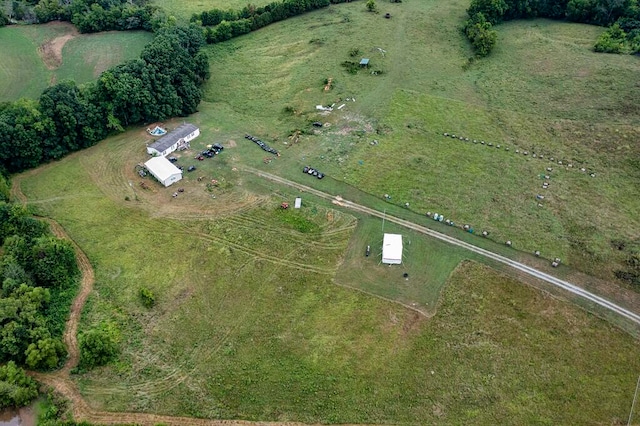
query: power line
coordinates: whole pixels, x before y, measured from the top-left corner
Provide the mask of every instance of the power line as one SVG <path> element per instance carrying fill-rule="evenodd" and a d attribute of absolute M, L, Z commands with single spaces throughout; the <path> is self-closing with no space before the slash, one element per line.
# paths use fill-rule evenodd
<path fill-rule="evenodd" d="M 638 389 L 640 386 L 640 376 L 639 374 L 634 396 L 634 398 L 632 404 L 628 421 L 627 426 L 630 426 L 631 424 L 633 413 L 635 406 L 636 401 L 638 393 Z"/>

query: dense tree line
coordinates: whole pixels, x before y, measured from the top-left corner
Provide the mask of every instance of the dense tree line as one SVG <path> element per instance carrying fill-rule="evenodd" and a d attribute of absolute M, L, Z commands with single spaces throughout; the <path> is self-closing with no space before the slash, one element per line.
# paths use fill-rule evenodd
<path fill-rule="evenodd" d="M 64 316 L 50 311 L 51 302 L 72 285 L 78 273 L 74 249 L 68 241 L 58 239 L 51 234 L 47 224 L 30 216 L 25 208 L 2 201 L 0 205 L 0 243 L 3 253 L 0 259 L 0 363 L 10 361 L 36 369 L 54 369 L 66 354 L 61 338 L 65 320 Z"/>
<path fill-rule="evenodd" d="M 249 4 L 239 11 L 231 10 L 214 9 L 193 15 L 191 21 L 207 27 L 206 32 L 206 41 L 211 44 L 231 39 L 231 38 L 251 32 L 276 22 L 311 11 L 327 7 L 332 4 L 349 2 L 352 0 L 284 0 L 279 2 L 275 2 L 259 7 Z"/>
<path fill-rule="evenodd" d="M 35 167 L 43 163 L 95 144 L 113 131 L 122 131 L 125 126 L 136 123 L 161 120 L 174 116 L 184 116 L 195 112 L 202 96 L 200 85 L 209 75 L 208 57 L 200 49 L 204 44 L 202 29 L 195 26 L 185 27 L 171 27 L 159 30 L 153 41 L 144 48 L 139 58 L 125 62 L 104 72 L 97 81 L 78 87 L 73 81 L 64 81 L 45 90 L 37 101 L 25 99 L 0 105 L 0 167 L 9 172 L 16 172 Z"/>
<path fill-rule="evenodd" d="M 37 396 L 37 386 L 33 380 L 26 376 L 21 366 L 26 366 L 32 369 L 49 370 L 58 367 L 66 356 L 66 350 L 62 341 L 62 335 L 70 303 L 68 293 L 73 290 L 78 271 L 74 249 L 68 241 L 58 239 L 52 235 L 47 224 L 32 217 L 24 207 L 0 201 L 0 297 L 0 365 L 0 408 L 27 404 Z"/>
<path fill-rule="evenodd" d="M 6 1 L 6 7 L 0 15 L 0 26 L 12 22 L 43 23 L 55 20 L 59 20 L 72 22 L 80 32 L 94 32 L 112 30 L 133 30 L 138 29 L 151 30 L 154 24 L 154 20 L 158 20 L 162 14 L 158 7 L 147 4 L 148 0 L 21 0 Z"/>
<path fill-rule="evenodd" d="M 597 40 L 594 50 L 602 52 L 629 53 L 640 53 L 640 7 L 637 0 L 472 0 L 468 12 L 470 19 L 464 24 L 464 31 L 479 56 L 484 56 L 490 52 L 495 42 L 495 32 L 491 27 L 505 21 L 516 19 L 540 18 L 561 19 L 570 21 L 611 27 Z"/>

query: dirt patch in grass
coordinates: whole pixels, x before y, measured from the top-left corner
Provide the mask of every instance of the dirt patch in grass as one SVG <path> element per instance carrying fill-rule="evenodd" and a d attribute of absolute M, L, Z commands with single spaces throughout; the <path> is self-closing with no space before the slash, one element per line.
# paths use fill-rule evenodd
<path fill-rule="evenodd" d="M 73 25 L 67 25 L 69 33 L 46 41 L 38 47 L 38 53 L 49 70 L 56 70 L 62 63 L 62 51 L 66 43 L 70 40 L 76 37 L 79 34 Z"/>

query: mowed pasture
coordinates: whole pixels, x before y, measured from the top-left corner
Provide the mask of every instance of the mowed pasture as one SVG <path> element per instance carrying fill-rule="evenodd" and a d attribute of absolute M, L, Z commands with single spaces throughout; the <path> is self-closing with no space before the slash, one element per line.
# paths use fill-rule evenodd
<path fill-rule="evenodd" d="M 72 79 L 79 84 L 94 80 L 105 70 L 126 60 L 137 57 L 145 44 L 151 40 L 152 35 L 145 32 L 112 32 L 96 34 L 80 34 L 69 24 L 56 22 L 42 25 L 7 26 L 0 29 L 0 49 L 3 53 L 3 59 L 0 65 L 0 101 L 11 101 L 24 97 L 36 99 L 44 89 L 65 79 Z"/>
<path fill-rule="evenodd" d="M 612 250 L 611 239 L 636 240 L 638 175 L 633 162 L 638 125 L 625 96 L 638 92 L 631 74 L 638 69 L 637 58 L 593 54 L 586 40 L 599 31 L 589 26 L 533 21 L 500 26 L 500 46 L 492 57 L 466 67 L 470 50 L 459 32 L 467 1 L 379 3 L 381 13 L 391 12 L 392 20 L 365 11 L 364 2 L 346 3 L 283 22 L 229 42 L 208 47 L 212 72 L 199 113 L 186 119 L 202 128 L 191 150 L 179 154 L 178 164 L 199 167 L 176 186 L 163 188 L 147 179 L 150 190 L 142 189 L 134 165 L 146 159 L 144 129 L 135 129 L 21 177 L 21 186 L 36 212 L 57 219 L 88 255 L 96 271 L 96 285 L 83 314 L 81 330 L 110 321 L 119 327 L 123 352 L 115 364 L 76 376 L 82 393 L 93 407 L 117 411 L 129 410 L 203 417 L 324 423 L 454 424 L 619 423 L 627 418 L 640 361 L 638 342 L 609 324 L 475 262 L 468 254 L 387 224 L 385 230 L 406 234 L 406 263 L 401 268 L 378 265 L 382 227 L 380 221 L 355 216 L 305 194 L 302 211 L 278 209 L 299 193 L 258 179 L 245 168 L 265 170 L 397 215 L 438 211 L 460 223 L 470 222 L 478 232 L 486 227 L 494 240 L 513 239 L 515 249 L 493 247 L 501 253 L 541 250 L 546 257 L 560 256 L 570 265 L 608 278 L 626 253 Z M 548 163 L 514 154 L 517 147 L 583 162 L 597 173 L 596 179 L 565 168 L 552 172 L 551 186 L 542 208 L 534 200 Z M 444 131 L 511 146 L 511 152 L 442 137 Z M 199 162 L 192 157 L 206 145 L 217 142 L 227 147 L 219 157 Z M 371 58 L 371 68 L 351 76 L 339 64 L 364 57 Z M 276 159 L 243 138 L 245 132 L 259 137 L 283 153 Z M 148 286 L 158 297 L 158 305 L 147 311 L 138 301 L 138 289 Z M 305 164 L 329 174 L 323 181 L 300 173 Z M 346 107 L 321 116 L 314 106 L 335 103 Z M 580 64 L 579 78 L 569 78 L 572 64 Z M 333 77 L 333 89 L 325 93 L 323 80 Z M 460 237 L 496 245 L 460 231 Z M 313 130 L 310 123 L 317 120 L 330 125 Z M 583 96 L 564 101 L 558 92 Z M 372 257 L 364 258 L 366 244 L 372 245 Z M 170 196 L 179 186 L 185 189 L 176 199 Z M 183 120 L 166 123 L 171 129 Z"/>
<path fill-rule="evenodd" d="M 573 267 L 611 281 L 638 242 L 640 199 L 638 166 L 640 127 L 638 111 L 640 61 L 637 57 L 595 54 L 590 48 L 601 28 L 543 20 L 510 23 L 498 28 L 500 40 L 493 56 L 469 65 L 470 50 L 458 30 L 468 3 L 462 0 L 448 3 L 418 2 L 379 5 L 381 14 L 367 13 L 362 3 L 343 4 L 285 22 L 210 48 L 213 77 L 207 88 L 206 99 L 217 113 L 216 125 L 222 137 L 237 137 L 239 129 L 256 135 L 286 152 L 276 165 L 252 164 L 294 179 L 303 179 L 298 168 L 309 164 L 346 183 L 378 197 L 389 194 L 394 205 L 408 203 L 416 213 L 439 212 L 459 224 L 468 223 L 477 230 L 487 230 L 496 242 L 513 241 L 513 249 L 531 253 L 538 249 L 547 260 L 557 257 Z M 361 57 L 371 58 L 370 68 L 351 76 L 340 64 L 344 61 L 359 61 Z M 493 143 L 491 148 L 442 137 L 444 132 Z M 346 106 L 329 114 L 316 112 L 316 104 Z M 305 131 L 297 141 L 288 138 L 297 128 Z M 331 125 L 315 130 L 309 124 L 315 120 Z M 333 78 L 332 90 L 324 92 L 324 80 Z M 388 21 L 380 15 L 386 11 L 393 15 Z M 550 188 L 541 188 L 547 174 Z M 352 58 L 349 53 L 354 48 L 360 52 Z M 325 183 L 309 182 L 321 188 Z"/>
<path fill-rule="evenodd" d="M 82 317 L 81 329 L 110 322 L 120 330 L 122 354 L 115 364 L 76 376 L 82 393 L 93 407 L 114 411 L 137 411 L 202 417 L 328 423 L 378 423 L 413 424 L 473 422 L 477 424 L 554 422 L 558 423 L 615 422 L 627 415 L 640 360 L 639 342 L 603 321 L 474 262 L 457 262 L 465 256 L 428 241 L 411 236 L 410 252 L 415 246 L 427 265 L 435 270 L 425 286 L 437 286 L 449 277 L 434 316 L 430 318 L 400 305 L 336 285 L 344 272 L 343 254 L 351 242 L 373 239 L 379 223 L 363 221 L 360 228 L 352 215 L 325 207 L 306 196 L 302 211 L 278 209 L 279 201 L 292 198 L 285 190 L 270 196 L 257 192 L 262 186 L 237 168 L 238 149 L 230 147 L 217 158 L 200 163 L 208 176 L 226 176 L 227 186 L 215 200 L 194 176 L 180 183 L 186 191 L 173 200 L 170 189 L 149 182 L 150 190 L 141 190 L 128 161 L 139 154 L 145 139 L 138 131 L 123 134 L 20 177 L 20 185 L 34 211 L 57 219 L 86 252 L 96 271 L 96 284 Z M 137 292 L 144 285 L 155 293 L 159 303 L 149 311 L 141 306 Z M 405 265 L 412 269 L 410 279 L 419 279 L 420 266 Z M 187 163 L 187 152 L 179 161 Z"/>

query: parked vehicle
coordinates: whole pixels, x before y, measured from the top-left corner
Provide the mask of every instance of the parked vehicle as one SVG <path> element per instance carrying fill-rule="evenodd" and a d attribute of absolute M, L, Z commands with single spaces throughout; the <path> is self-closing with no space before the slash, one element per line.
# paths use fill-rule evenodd
<path fill-rule="evenodd" d="M 318 178 L 319 179 L 321 179 L 325 177 L 325 174 L 311 167 L 307 166 L 306 166 L 304 167 L 303 168 L 303 173 L 311 175 Z"/>

